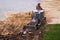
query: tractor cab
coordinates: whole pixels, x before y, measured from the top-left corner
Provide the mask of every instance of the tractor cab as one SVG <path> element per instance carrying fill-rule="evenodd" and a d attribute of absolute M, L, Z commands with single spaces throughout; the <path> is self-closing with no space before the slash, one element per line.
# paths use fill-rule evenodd
<path fill-rule="evenodd" d="M 29 24 L 25 25 L 23 29 L 27 29 L 38 30 L 41 26 L 42 25 L 45 23 L 44 11 L 39 5 L 41 4 L 38 4 L 36 9 L 32 11 L 32 20 L 29 22 L 31 23 L 27 23 Z"/>

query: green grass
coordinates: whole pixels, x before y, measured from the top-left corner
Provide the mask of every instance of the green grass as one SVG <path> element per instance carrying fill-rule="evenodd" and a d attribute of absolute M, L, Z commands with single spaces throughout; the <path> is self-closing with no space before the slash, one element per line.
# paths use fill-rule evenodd
<path fill-rule="evenodd" d="M 39 40 L 60 40 L 60 24 L 48 24 L 45 32 L 43 36 L 42 37 L 41 36 Z"/>

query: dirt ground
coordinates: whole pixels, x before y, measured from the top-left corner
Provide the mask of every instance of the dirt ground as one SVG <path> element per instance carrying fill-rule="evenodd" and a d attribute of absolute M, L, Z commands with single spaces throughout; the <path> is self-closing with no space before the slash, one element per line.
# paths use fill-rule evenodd
<path fill-rule="evenodd" d="M 51 24 L 60 24 L 60 0 L 43 0 L 42 3 L 43 1 L 42 5 L 41 5 L 44 10 L 45 10 L 46 14 L 45 14 L 48 20 L 48 23 Z"/>

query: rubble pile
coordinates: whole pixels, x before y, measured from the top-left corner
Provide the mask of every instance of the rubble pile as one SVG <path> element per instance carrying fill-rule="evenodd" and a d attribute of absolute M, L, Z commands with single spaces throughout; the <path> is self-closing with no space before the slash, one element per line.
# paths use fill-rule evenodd
<path fill-rule="evenodd" d="M 12 14 L 12 13 L 8 15 L 8 16 L 4 21 L 0 21 L 0 34 L 5 35 L 15 33 L 19 32 L 23 27 L 25 25 L 30 22 L 31 18 L 31 16 L 32 12 L 22 12 L 20 13 Z"/>

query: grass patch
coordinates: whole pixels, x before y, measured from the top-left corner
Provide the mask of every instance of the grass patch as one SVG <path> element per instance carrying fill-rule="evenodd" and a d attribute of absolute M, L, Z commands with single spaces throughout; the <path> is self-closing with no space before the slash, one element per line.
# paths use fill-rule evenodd
<path fill-rule="evenodd" d="M 44 34 L 39 40 L 60 40 L 60 24 L 48 24 L 46 30 Z"/>

